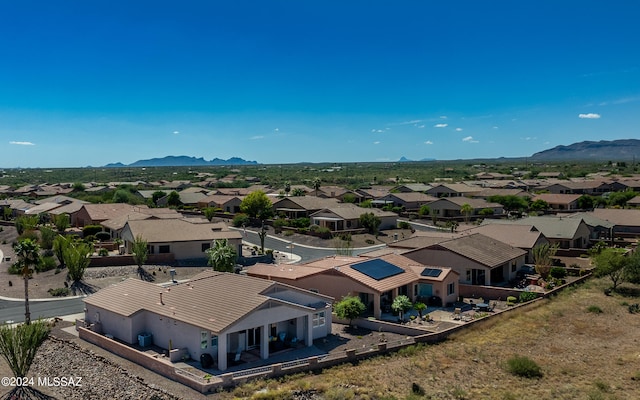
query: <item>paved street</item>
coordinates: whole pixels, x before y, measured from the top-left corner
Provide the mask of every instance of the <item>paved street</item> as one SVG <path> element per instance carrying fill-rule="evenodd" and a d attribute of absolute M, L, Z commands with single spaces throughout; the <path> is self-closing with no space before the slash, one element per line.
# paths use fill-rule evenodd
<path fill-rule="evenodd" d="M 46 318 L 60 317 L 65 315 L 83 313 L 84 305 L 81 297 L 76 298 L 70 298 L 46 300 L 31 300 L 29 304 L 30 305 L 31 319 L 35 320 L 41 317 Z M 19 322 L 24 322 L 24 315 L 25 311 L 24 304 L 24 300 L 14 300 L 0 299 L 0 323 L 11 321 L 16 323 Z"/>

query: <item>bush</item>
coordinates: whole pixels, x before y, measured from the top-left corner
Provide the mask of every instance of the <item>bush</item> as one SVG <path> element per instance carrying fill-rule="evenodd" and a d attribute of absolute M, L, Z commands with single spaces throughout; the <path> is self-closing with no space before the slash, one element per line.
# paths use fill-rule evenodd
<path fill-rule="evenodd" d="M 98 255 L 101 256 L 108 256 L 109 253 L 107 249 L 105 248 L 100 248 L 98 252 Z"/>
<path fill-rule="evenodd" d="M 567 271 L 565 268 L 559 267 L 551 267 L 550 272 L 550 276 L 557 279 L 564 279 L 567 275 Z"/>
<path fill-rule="evenodd" d="M 50 256 L 46 256 L 48 257 L 41 257 L 40 262 L 36 267 L 36 271 L 39 272 L 43 272 L 54 269 L 57 267 L 57 263 L 54 257 Z"/>
<path fill-rule="evenodd" d="M 637 314 L 640 313 L 640 305 L 639 303 L 635 303 L 635 304 L 628 305 L 628 309 L 629 313 L 633 314 Z"/>
<path fill-rule="evenodd" d="M 366 239 L 365 241 L 366 243 L 371 245 L 375 244 L 375 241 L 371 239 Z"/>
<path fill-rule="evenodd" d="M 300 218 L 294 219 L 290 221 L 289 226 L 291 226 L 297 228 L 306 228 L 310 226 L 310 219 L 305 217 Z"/>
<path fill-rule="evenodd" d="M 538 297 L 536 293 L 534 292 L 524 292 L 520 293 L 518 301 L 521 303 L 523 303 L 531 301 L 537 298 Z"/>
<path fill-rule="evenodd" d="M 515 303 L 517 300 L 517 298 L 513 296 L 508 296 L 507 298 L 507 302 L 510 303 Z"/>
<path fill-rule="evenodd" d="M 403 229 L 410 229 L 411 227 L 409 223 L 405 221 L 400 221 L 398 224 L 398 228 Z"/>
<path fill-rule="evenodd" d="M 103 229 L 101 225 L 87 225 L 82 229 L 83 235 L 83 237 L 94 236 L 100 232 L 102 232 Z"/>
<path fill-rule="evenodd" d="M 249 217 L 245 214 L 240 213 L 235 215 L 232 221 L 233 226 L 236 227 L 242 227 L 244 224 L 245 226 L 249 224 Z"/>
<path fill-rule="evenodd" d="M 332 236 L 331 231 L 329 228 L 325 227 L 319 227 L 316 231 L 316 233 L 320 238 L 325 239 L 330 239 Z"/>
<path fill-rule="evenodd" d="M 542 373 L 541 369 L 536 362 L 529 358 L 525 356 L 515 356 L 507 360 L 507 369 L 511 374 L 522 377 L 529 378 L 537 378 L 542 377 Z"/>
<path fill-rule="evenodd" d="M 111 239 L 111 235 L 107 232 L 99 232 L 95 234 L 96 239 L 100 241 L 107 241 Z"/>

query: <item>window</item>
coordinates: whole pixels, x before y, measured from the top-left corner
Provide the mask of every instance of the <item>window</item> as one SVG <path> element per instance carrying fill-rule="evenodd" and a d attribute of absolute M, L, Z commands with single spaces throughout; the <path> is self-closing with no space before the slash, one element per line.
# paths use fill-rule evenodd
<path fill-rule="evenodd" d="M 313 326 L 314 328 L 324 326 L 325 324 L 325 312 L 323 311 L 321 312 L 320 312 L 313 314 Z"/>
<path fill-rule="evenodd" d="M 148 253 L 150 254 L 154 254 L 155 252 L 155 246 L 151 245 L 148 245 Z"/>
<path fill-rule="evenodd" d="M 516 272 L 516 262 L 514 261 L 512 261 L 511 268 L 511 272 Z"/>
<path fill-rule="evenodd" d="M 217 336 L 212 333 L 211 334 L 211 347 L 217 347 L 218 345 L 218 336 Z"/>
<path fill-rule="evenodd" d="M 468 269 L 466 271 L 466 281 L 469 282 L 472 280 L 472 276 L 471 271 L 472 270 Z"/>
<path fill-rule="evenodd" d="M 209 243 L 202 243 L 201 246 L 202 252 L 204 252 L 210 248 L 211 246 L 211 244 Z"/>
<path fill-rule="evenodd" d="M 165 253 L 170 253 L 170 246 L 168 245 L 160 245 L 159 248 L 159 253 L 161 254 Z"/>
<path fill-rule="evenodd" d="M 451 295 L 455 293 L 455 282 L 452 282 L 447 285 L 447 295 Z"/>
<path fill-rule="evenodd" d="M 207 331 L 201 331 L 201 349 L 205 350 L 208 346 L 208 340 L 209 332 Z"/>

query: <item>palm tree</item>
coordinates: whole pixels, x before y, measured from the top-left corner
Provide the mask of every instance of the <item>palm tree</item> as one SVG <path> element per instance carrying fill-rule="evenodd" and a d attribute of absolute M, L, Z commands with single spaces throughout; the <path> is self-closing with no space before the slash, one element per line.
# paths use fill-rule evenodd
<path fill-rule="evenodd" d="M 286 196 L 288 196 L 290 191 L 291 191 L 291 185 L 290 181 L 285 181 L 284 185 L 284 189 Z"/>
<path fill-rule="evenodd" d="M 461 209 L 460 211 L 464 214 L 465 218 L 465 223 L 468 223 L 471 215 L 473 211 L 473 207 L 469 204 L 468 203 L 464 203 L 461 207 Z"/>
<path fill-rule="evenodd" d="M 209 259 L 208 263 L 215 271 L 228 272 L 233 272 L 236 263 L 237 255 L 235 249 L 230 245 L 228 243 L 227 239 L 214 240 L 214 247 L 210 248 L 206 250 Z"/>
<path fill-rule="evenodd" d="M 142 265 L 146 262 L 148 255 L 148 243 L 141 235 L 137 235 L 132 245 L 132 250 L 134 260 L 138 266 L 138 270 L 142 270 Z"/>
<path fill-rule="evenodd" d="M 549 274 L 553 263 L 553 259 L 558 249 L 558 244 L 550 245 L 549 243 L 545 243 L 536 246 L 532 248 L 532 254 L 535 265 L 536 272 L 542 276 L 543 280 L 547 278 Z"/>
<path fill-rule="evenodd" d="M 320 178 L 316 177 L 313 180 L 312 185 L 315 190 L 315 195 L 317 198 L 319 189 L 321 186 L 321 182 Z"/>
<path fill-rule="evenodd" d="M 24 280 L 25 302 L 25 322 L 28 326 L 30 323 L 29 296 L 28 289 L 29 280 L 33 272 L 32 266 L 33 267 L 37 266 L 40 261 L 40 247 L 37 242 L 29 238 L 18 241 L 14 248 L 15 253 L 19 260 L 18 262 L 21 268 L 21 274 Z"/>

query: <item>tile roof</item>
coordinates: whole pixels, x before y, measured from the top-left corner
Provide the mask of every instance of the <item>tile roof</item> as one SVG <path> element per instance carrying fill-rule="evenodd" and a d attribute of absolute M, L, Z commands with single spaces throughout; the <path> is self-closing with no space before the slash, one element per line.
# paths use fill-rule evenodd
<path fill-rule="evenodd" d="M 294 196 L 280 199 L 274 202 L 273 205 L 274 209 L 291 209 L 292 207 L 291 203 L 301 209 L 308 210 L 319 210 L 336 206 L 338 204 L 338 200 L 334 198 L 326 198 L 311 196 L 299 196 L 293 197 Z"/>
<path fill-rule="evenodd" d="M 479 233 L 507 244 L 511 246 L 526 249 L 533 248 L 540 238 L 545 236 L 532 225 L 510 225 L 488 224 L 470 229 L 468 232 L 475 233 Z"/>
<path fill-rule="evenodd" d="M 144 310 L 216 332 L 221 332 L 248 314 L 269 302 L 283 303 L 283 301 L 263 293 L 275 286 L 287 286 L 272 281 L 236 274 L 206 271 L 187 282 L 164 288 L 151 283 L 135 279 L 129 279 L 101 290 L 87 297 L 84 301 L 88 304 L 105 309 L 123 316 L 131 316 Z M 325 296 L 313 294 L 320 299 L 330 299 Z M 284 303 L 292 305 L 291 301 Z"/>
<path fill-rule="evenodd" d="M 525 251 L 484 235 L 476 233 L 464 236 L 430 246 L 428 248 L 443 248 L 487 266 L 491 268 L 501 265 L 527 253 Z"/>
<path fill-rule="evenodd" d="M 212 241 L 218 239 L 242 239 L 241 232 L 234 230 L 229 230 L 224 223 L 211 223 L 205 220 L 199 220 L 188 218 L 179 219 L 175 218 L 170 219 L 157 219 L 131 220 L 126 223 L 125 228 L 127 224 L 134 238 L 140 234 L 148 243 L 169 242 L 204 241 Z"/>
<path fill-rule="evenodd" d="M 148 208 L 147 206 L 143 205 L 134 206 L 123 203 L 109 203 L 107 204 L 86 204 L 82 206 L 86 211 L 92 221 L 103 221 L 123 215 L 129 212 L 139 211 L 139 210 Z"/>
<path fill-rule="evenodd" d="M 593 215 L 601 219 L 614 223 L 615 225 L 626 226 L 640 226 L 640 210 L 636 209 L 602 209 L 598 208 L 593 210 Z"/>
<path fill-rule="evenodd" d="M 530 217 L 514 220 L 494 219 L 482 221 L 482 225 L 489 224 L 501 224 L 524 225 L 532 225 L 542 232 L 547 239 L 574 239 L 581 223 L 583 223 L 582 219 L 550 216 L 544 216 L 542 217 Z"/>
<path fill-rule="evenodd" d="M 533 201 L 538 200 L 542 200 L 550 204 L 569 204 L 577 201 L 582 195 L 578 194 L 560 194 L 544 193 L 535 195 L 532 199 Z"/>

